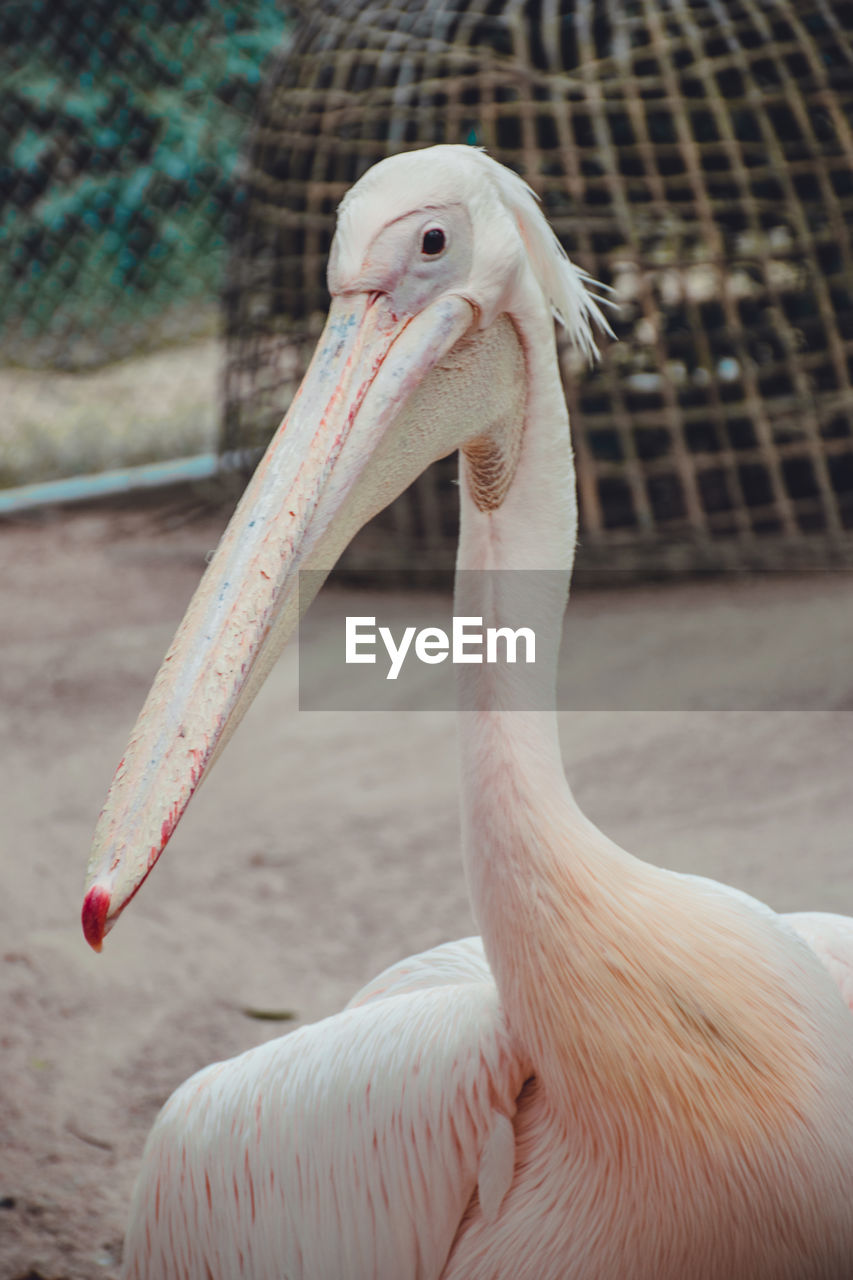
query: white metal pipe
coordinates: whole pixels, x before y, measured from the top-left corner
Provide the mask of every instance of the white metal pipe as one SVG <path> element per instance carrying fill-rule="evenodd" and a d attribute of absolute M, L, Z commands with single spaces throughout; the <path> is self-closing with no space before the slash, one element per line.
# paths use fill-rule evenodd
<path fill-rule="evenodd" d="M 135 491 L 209 479 L 219 474 L 255 464 L 263 450 L 237 451 L 220 455 L 212 452 L 191 457 L 118 469 L 100 473 L 69 477 L 0 491 L 0 516 L 54 504 L 67 504 L 91 500 L 111 495 L 129 494 Z"/>

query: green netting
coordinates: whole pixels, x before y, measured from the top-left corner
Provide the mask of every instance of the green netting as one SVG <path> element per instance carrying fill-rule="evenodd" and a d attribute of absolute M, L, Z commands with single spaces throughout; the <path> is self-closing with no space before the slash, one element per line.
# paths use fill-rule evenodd
<path fill-rule="evenodd" d="M 6 0 L 0 8 L 0 337 L 6 358 L 67 365 L 110 358 L 169 328 L 185 333 L 216 308 L 228 221 L 239 195 L 235 174 L 241 139 L 251 116 L 266 57 L 282 43 L 286 20 L 279 0 L 125 0 Z"/>

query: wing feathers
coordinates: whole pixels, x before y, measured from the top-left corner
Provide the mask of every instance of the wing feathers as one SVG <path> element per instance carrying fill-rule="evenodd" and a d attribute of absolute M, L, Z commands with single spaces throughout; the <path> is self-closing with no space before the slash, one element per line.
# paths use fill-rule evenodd
<path fill-rule="evenodd" d="M 853 1011 L 853 919 L 832 913 L 811 912 L 786 914 L 780 918 L 794 930 L 815 953 L 824 965 L 835 982 L 847 1006 Z"/>
<path fill-rule="evenodd" d="M 488 1223 L 494 1222 L 513 1179 L 515 1167 L 515 1134 L 512 1122 L 506 1115 L 497 1113 L 491 1132 L 481 1153 L 478 1180 L 478 1194 L 483 1216 Z"/>
<path fill-rule="evenodd" d="M 494 987 L 493 978 L 484 953 L 481 938 L 474 936 L 441 945 L 398 962 L 386 969 L 357 992 L 346 1008 L 358 1007 L 378 999 L 448 985 L 455 985 L 474 982 Z"/>
<path fill-rule="evenodd" d="M 241 1274 L 265 1280 L 438 1280 L 479 1178 L 489 1210 L 496 1212 L 512 1176 L 511 1121 L 526 1072 L 504 1023 L 493 984 L 470 979 L 485 963 L 464 949 L 454 957 L 445 947 L 437 958 L 417 957 L 409 973 L 390 978 L 398 993 L 372 996 L 365 1004 L 200 1072 L 171 1096 L 148 1140 L 126 1243 L 126 1280 L 164 1280 L 178 1257 L 185 1280 L 226 1280 Z M 423 986 L 431 966 L 447 978 L 443 985 Z"/>

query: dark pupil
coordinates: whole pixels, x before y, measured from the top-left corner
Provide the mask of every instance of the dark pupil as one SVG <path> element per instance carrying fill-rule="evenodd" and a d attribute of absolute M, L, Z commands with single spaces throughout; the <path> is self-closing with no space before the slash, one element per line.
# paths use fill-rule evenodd
<path fill-rule="evenodd" d="M 424 233 L 422 247 L 422 252 L 427 255 L 434 255 L 440 253 L 444 247 L 445 243 L 445 236 L 443 231 L 439 229 L 430 229 Z"/>

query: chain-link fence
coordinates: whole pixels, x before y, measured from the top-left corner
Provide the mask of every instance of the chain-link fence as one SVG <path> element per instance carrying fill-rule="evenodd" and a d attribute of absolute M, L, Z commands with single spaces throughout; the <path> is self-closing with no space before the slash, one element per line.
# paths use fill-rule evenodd
<path fill-rule="evenodd" d="M 285 11 L 277 0 L 5 0 L 0 9 L 0 339 L 6 360 L 73 367 L 99 362 L 171 336 L 185 337 L 215 322 L 228 221 L 240 193 L 234 175 L 241 141 L 252 113 L 266 58 L 285 38 Z"/>

